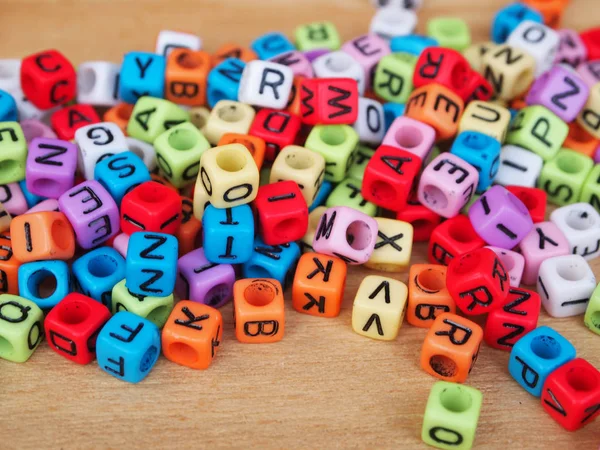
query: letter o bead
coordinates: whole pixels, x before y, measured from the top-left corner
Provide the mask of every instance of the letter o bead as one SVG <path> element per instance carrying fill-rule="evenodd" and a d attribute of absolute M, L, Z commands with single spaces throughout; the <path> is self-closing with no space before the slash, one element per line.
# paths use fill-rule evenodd
<path fill-rule="evenodd" d="M 43 328 L 44 316 L 42 310 L 33 302 L 24 298 L 15 295 L 3 294 L 0 297 L 0 339 L 4 342 L 0 349 L 0 358 L 15 362 L 26 362 L 35 350 L 43 338 Z"/>

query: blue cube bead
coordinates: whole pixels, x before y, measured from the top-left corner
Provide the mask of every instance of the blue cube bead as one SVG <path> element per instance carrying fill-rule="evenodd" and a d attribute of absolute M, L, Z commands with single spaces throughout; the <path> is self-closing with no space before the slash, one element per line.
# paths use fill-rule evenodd
<path fill-rule="evenodd" d="M 126 286 L 133 294 L 157 297 L 164 297 L 173 293 L 176 279 L 178 254 L 178 241 L 174 236 L 162 233 L 142 232 L 136 232 L 131 235 L 128 244 L 126 262 Z"/>
<path fill-rule="evenodd" d="M 385 127 L 386 132 L 388 131 L 391 125 L 396 118 L 402 116 L 405 110 L 405 104 L 396 103 L 392 102 L 388 102 L 383 104 L 384 115 Z"/>
<path fill-rule="evenodd" d="M 208 76 L 207 101 L 211 109 L 221 100 L 228 100 L 237 101 L 238 97 L 238 91 L 241 78 L 245 65 L 243 61 L 237 58 L 227 58 L 212 69 Z"/>
<path fill-rule="evenodd" d="M 280 282 L 284 289 L 289 286 L 293 279 L 296 266 L 300 256 L 300 247 L 294 242 L 273 246 L 264 243 L 259 236 L 254 241 L 254 246 L 253 253 L 249 261 L 242 265 L 243 278 L 273 278 Z"/>
<path fill-rule="evenodd" d="M 94 170 L 94 179 L 98 181 L 109 193 L 119 206 L 122 199 L 131 189 L 144 182 L 152 180 L 150 174 L 142 159 L 134 153 L 129 151 L 116 154 L 106 157 L 97 163 Z"/>
<path fill-rule="evenodd" d="M 491 185 L 499 169 L 499 160 L 501 149 L 501 143 L 494 138 L 479 132 L 471 131 L 466 131 L 459 134 L 456 138 L 451 149 L 451 153 L 459 157 L 477 169 L 479 176 L 479 180 L 477 188 L 477 192 L 483 192 Z"/>
<path fill-rule="evenodd" d="M 135 104 L 140 97 L 149 96 L 163 99 L 164 95 L 166 60 L 164 56 L 146 52 L 128 52 L 124 57 L 119 77 L 119 96 L 125 103 Z"/>
<path fill-rule="evenodd" d="M 127 311 L 122 311 L 117 313 L 107 322 L 98 335 L 96 343 L 96 354 L 98 363 L 101 369 L 119 379 L 132 383 L 136 383 L 144 379 L 154 366 L 160 354 L 161 346 L 160 328 L 148 320 Z"/>
<path fill-rule="evenodd" d="M 543 23 L 543 17 L 538 11 L 522 3 L 518 2 L 509 5 L 499 10 L 493 20 L 491 31 L 491 37 L 494 42 L 498 44 L 501 44 L 505 42 L 513 30 L 523 21 L 528 20 L 540 23 Z"/>
<path fill-rule="evenodd" d="M 324 205 L 328 197 L 331 193 L 333 189 L 333 185 L 331 182 L 324 180 L 317 194 L 312 203 L 308 209 L 310 213 L 319 206 Z"/>
<path fill-rule="evenodd" d="M 21 180 L 20 182 L 19 180 L 19 185 L 25 198 L 28 207 L 31 208 L 36 205 L 42 201 L 46 199 L 47 198 L 32 193 L 28 190 L 26 184 L 26 180 Z"/>
<path fill-rule="evenodd" d="M 58 260 L 49 260 L 26 263 L 20 266 L 18 270 L 18 277 L 19 295 L 22 297 L 32 301 L 40 308 L 44 310 L 53 308 L 57 304 L 70 292 L 70 279 L 69 268 L 66 262 Z M 55 289 L 50 295 L 44 296 L 40 294 L 40 287 L 45 280 L 51 277 L 55 279 Z"/>
<path fill-rule="evenodd" d="M 530 332 L 517 341 L 511 350 L 508 368 L 511 375 L 525 390 L 536 397 L 540 397 L 544 383 L 548 375 L 559 367 L 575 358 L 576 354 L 575 347 L 561 335 L 550 327 L 542 326 Z"/>
<path fill-rule="evenodd" d="M 292 51 L 296 49 L 292 42 L 284 35 L 278 32 L 274 32 L 270 33 L 267 33 L 255 39 L 251 44 L 251 48 L 257 55 L 259 59 L 266 60 L 286 52 Z"/>
<path fill-rule="evenodd" d="M 9 93 L 3 90 L 0 90 L 0 122 L 13 121 L 17 121 L 18 117 L 18 111 L 16 102 L 13 96 Z"/>
<path fill-rule="evenodd" d="M 74 279 L 74 288 L 79 292 L 100 302 L 112 311 L 112 290 L 115 285 L 125 278 L 126 272 L 126 267 L 125 260 L 118 251 L 110 247 L 100 247 L 85 254 L 79 258 L 73 263 L 72 268 Z"/>
<path fill-rule="evenodd" d="M 393 37 L 390 42 L 390 48 L 393 53 L 402 52 L 418 56 L 422 53 L 425 48 L 439 46 L 439 42 L 435 39 L 427 36 L 412 34 L 410 35 Z"/>
<path fill-rule="evenodd" d="M 205 209 L 202 222 L 204 254 L 209 262 L 223 264 L 239 264 L 247 262 L 252 257 L 254 234 L 254 220 L 251 208 L 247 205 L 243 205 L 232 208 L 218 209 L 210 205 Z"/>

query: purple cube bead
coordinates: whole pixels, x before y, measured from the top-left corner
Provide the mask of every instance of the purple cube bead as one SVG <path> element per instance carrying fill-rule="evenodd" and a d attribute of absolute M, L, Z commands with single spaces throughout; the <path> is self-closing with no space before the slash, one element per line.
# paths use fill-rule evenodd
<path fill-rule="evenodd" d="M 558 31 L 560 39 L 560 43 L 558 51 L 555 58 L 555 64 L 565 63 L 573 67 L 577 67 L 581 63 L 587 59 L 587 49 L 580 36 L 575 30 L 569 29 L 562 29 Z"/>
<path fill-rule="evenodd" d="M 33 139 L 38 138 L 43 138 L 56 139 L 57 137 L 54 131 L 49 126 L 38 120 L 34 119 L 28 119 L 20 122 L 26 141 L 29 145 Z"/>
<path fill-rule="evenodd" d="M 0 185 L 0 201 L 6 210 L 13 216 L 24 214 L 28 208 L 27 202 L 19 183 L 10 183 L 5 185 Z"/>
<path fill-rule="evenodd" d="M 26 166 L 26 186 L 31 193 L 48 198 L 58 199 L 62 194 L 73 187 L 78 155 L 77 146 L 67 141 L 48 138 L 35 138 L 29 145 Z"/>
<path fill-rule="evenodd" d="M 594 153 L 593 159 L 596 164 L 600 163 L 600 146 L 599 144 Z"/>
<path fill-rule="evenodd" d="M 487 243 L 492 246 L 508 249 L 514 248 L 533 228 L 533 222 L 526 206 L 517 197 L 501 186 L 497 185 L 487 191 L 471 206 L 468 213 L 472 226 L 480 237 Z"/>
<path fill-rule="evenodd" d="M 318 49 L 308 50 L 303 52 L 305 57 L 309 60 L 308 61 L 312 63 L 314 60 L 323 55 L 331 52 L 331 50 L 327 49 L 323 48 L 325 49 Z"/>
<path fill-rule="evenodd" d="M 235 272 L 233 266 L 228 264 L 218 264 L 209 262 L 205 257 L 203 248 L 199 248 L 188 253 L 180 258 L 177 265 L 178 273 L 177 283 L 175 288 L 177 293 L 181 299 L 187 299 L 213 307 L 218 308 L 224 305 L 232 298 L 233 292 L 233 286 L 235 282 Z"/>
<path fill-rule="evenodd" d="M 60 211 L 65 214 L 75 231 L 77 242 L 83 249 L 89 249 L 97 246 L 119 233 L 119 210 L 114 200 L 102 185 L 93 179 L 79 184 L 62 194 L 58 199 Z"/>

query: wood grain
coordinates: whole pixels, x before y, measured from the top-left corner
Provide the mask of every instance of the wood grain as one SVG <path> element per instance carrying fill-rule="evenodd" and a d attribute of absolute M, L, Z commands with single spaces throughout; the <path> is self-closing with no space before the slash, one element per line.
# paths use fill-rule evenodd
<path fill-rule="evenodd" d="M 426 331 L 404 325 L 396 341 L 382 344 L 353 334 L 350 323 L 352 298 L 367 269 L 350 270 L 342 314 L 336 319 L 321 319 L 295 313 L 288 304 L 285 340 L 275 345 L 241 345 L 232 336 L 231 304 L 223 309 L 227 325 L 221 350 L 211 369 L 200 372 L 180 367 L 161 358 L 147 380 L 135 387 L 104 374 L 94 363 L 82 368 L 54 354 L 44 343 L 26 365 L 0 361 L 0 409 L 4 424 L 0 447 L 12 449 L 39 448 L 309 448 L 426 448 L 420 440 L 420 428 L 428 392 L 435 380 L 419 369 L 419 353 Z M 206 0 L 202 1 L 136 0 L 3 0 L 0 18 L 3 57 L 17 57 L 46 48 L 59 48 L 75 62 L 94 59 L 119 61 L 128 50 L 153 50 L 157 31 L 166 28 L 192 31 L 202 36 L 209 51 L 228 41 L 246 43 L 262 32 L 280 30 L 290 35 L 297 24 L 320 19 L 333 20 L 345 40 L 366 31 L 373 11 L 368 0 L 261 0 Z M 467 384 L 483 391 L 484 401 L 475 448 L 595 449 L 600 442 L 600 420 L 576 433 L 565 432 L 544 413 L 539 401 L 523 391 L 507 374 L 508 354 L 485 347 Z M 494 12 L 508 1 L 427 0 L 420 14 L 419 30 L 423 32 L 427 18 L 437 15 L 457 15 L 469 21 L 475 40 L 486 40 Z M 600 368 L 600 338 L 587 330 L 579 317 L 557 320 L 542 314 L 541 323 L 556 328 L 577 347 L 579 355 Z M 598 24 L 597 0 L 573 0 L 565 17 L 564 25 L 578 30 Z M 425 262 L 425 245 L 415 246 L 412 263 Z M 593 262 L 595 273 L 600 276 L 600 262 Z M 394 276 L 406 282 L 406 272 Z"/>

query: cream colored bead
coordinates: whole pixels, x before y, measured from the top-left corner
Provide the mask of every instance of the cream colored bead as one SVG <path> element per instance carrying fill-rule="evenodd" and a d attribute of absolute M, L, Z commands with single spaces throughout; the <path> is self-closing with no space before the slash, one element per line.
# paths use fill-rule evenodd
<path fill-rule="evenodd" d="M 511 118 L 511 114 L 507 108 L 489 102 L 479 101 L 473 101 L 467 106 L 459 123 L 459 133 L 466 131 L 476 131 L 490 136 L 502 143 L 505 138 Z"/>
<path fill-rule="evenodd" d="M 236 101 L 222 100 L 215 105 L 210 114 L 202 131 L 205 136 L 211 144 L 216 145 L 224 134 L 229 133 L 247 134 L 251 126 L 255 116 L 255 110 L 250 106 Z"/>
<path fill-rule="evenodd" d="M 1 202 L 0 204 L 0 232 L 3 232 L 9 229 L 11 221 L 11 217 L 10 213 L 6 210 L 2 204 Z"/>
<path fill-rule="evenodd" d="M 203 133 L 207 122 L 210 115 L 210 110 L 205 107 L 194 107 L 189 109 L 190 119 L 193 125 L 197 127 Z"/>
<path fill-rule="evenodd" d="M 322 215 L 328 208 L 325 206 L 319 206 L 312 211 L 309 215 L 309 220 L 307 232 L 301 240 L 300 245 L 302 253 L 310 252 L 314 252 L 313 245 L 314 236 L 318 225 Z"/>
<path fill-rule="evenodd" d="M 497 97 L 506 100 L 512 100 L 525 92 L 530 86 L 533 81 L 536 67 L 534 58 L 523 50 L 507 45 L 499 45 L 486 53 L 482 58 L 483 68 L 483 75 L 487 81 L 491 84 Z"/>
<path fill-rule="evenodd" d="M 202 222 L 203 215 L 206 207 L 210 205 L 210 197 L 206 191 L 202 183 L 197 178 L 197 180 L 194 186 L 193 205 L 193 212 L 195 218 Z"/>
<path fill-rule="evenodd" d="M 376 270 L 387 272 L 399 272 L 407 269 L 409 265 L 412 251 L 413 233 L 413 227 L 410 223 L 399 220 L 377 217 L 375 219 L 378 225 L 378 236 L 374 251 L 369 259 L 365 264 L 366 267 Z"/>
<path fill-rule="evenodd" d="M 467 60 L 471 66 L 476 72 L 483 73 L 483 56 L 490 50 L 496 47 L 496 44 L 492 42 L 485 42 L 481 43 L 473 44 L 465 50 L 463 51 L 463 55 Z"/>
<path fill-rule="evenodd" d="M 591 88 L 587 103 L 580 114 L 577 119 L 578 123 L 587 131 L 596 138 L 600 140 L 600 83 L 597 83 Z"/>

